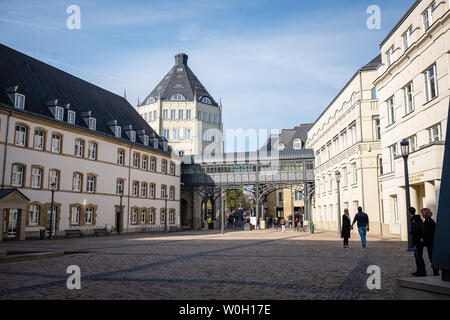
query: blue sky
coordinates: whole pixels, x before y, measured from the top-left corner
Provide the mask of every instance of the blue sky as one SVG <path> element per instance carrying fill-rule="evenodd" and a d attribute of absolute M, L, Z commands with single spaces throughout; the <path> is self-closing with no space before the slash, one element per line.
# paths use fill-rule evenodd
<path fill-rule="evenodd" d="M 217 1 L 209 0 L 155 1 L 68 1 L 61 0 L 44 1 L 0 0 L 0 42 L 120 95 L 126 90 L 129 102 L 136 106 L 138 98 L 145 98 L 174 64 L 173 56 L 181 50 L 189 54 L 189 65 L 216 100 L 221 98 L 224 106 L 224 127 L 232 129 L 276 129 L 291 128 L 301 123 L 313 122 L 357 70 L 379 54 L 379 44 L 415 1 L 413 0 L 328 0 L 314 1 L 292 0 L 239 0 Z M 66 7 L 75 4 L 81 8 L 81 30 L 66 29 Z M 371 4 L 381 7 L 381 30 L 370 30 L 366 27 L 367 9 Z"/>

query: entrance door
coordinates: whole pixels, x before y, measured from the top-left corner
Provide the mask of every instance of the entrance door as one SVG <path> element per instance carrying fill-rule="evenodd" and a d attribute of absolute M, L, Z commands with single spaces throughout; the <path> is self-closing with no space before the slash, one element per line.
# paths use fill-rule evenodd
<path fill-rule="evenodd" d="M 120 218 L 121 214 L 120 212 L 116 212 L 116 232 L 120 234 L 121 232 L 121 220 Z"/>
<path fill-rule="evenodd" d="M 18 209 L 11 209 L 9 210 L 8 229 L 8 238 L 12 238 L 16 237 L 17 229 L 17 223 Z"/>

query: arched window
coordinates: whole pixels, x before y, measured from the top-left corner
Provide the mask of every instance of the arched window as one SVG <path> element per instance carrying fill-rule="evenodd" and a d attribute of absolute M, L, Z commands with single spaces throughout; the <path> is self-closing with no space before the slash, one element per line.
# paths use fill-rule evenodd
<path fill-rule="evenodd" d="M 176 94 L 174 95 L 169 99 L 172 101 L 184 101 L 185 99 L 186 98 L 182 95 L 180 94 Z"/>
<path fill-rule="evenodd" d="M 207 104 L 212 105 L 212 102 L 210 98 L 205 96 L 206 97 L 202 97 L 200 100 L 200 102 Z"/>
<path fill-rule="evenodd" d="M 14 164 L 12 168 L 12 182 L 11 184 L 16 187 L 22 187 L 24 183 L 25 168 L 26 167 L 20 164 Z"/>
<path fill-rule="evenodd" d="M 88 175 L 87 178 L 87 192 L 90 193 L 95 193 L 96 187 L 96 177 L 93 175 Z"/>
<path fill-rule="evenodd" d="M 301 140 L 299 139 L 295 139 L 297 140 L 294 140 L 293 146 L 294 150 L 301 150 L 302 146 Z"/>
<path fill-rule="evenodd" d="M 16 127 L 15 144 L 18 146 L 23 146 L 25 147 L 27 143 L 27 140 L 28 128 L 22 125 L 17 125 Z"/>
<path fill-rule="evenodd" d="M 278 150 L 281 151 L 285 150 L 285 145 L 281 143 L 278 145 Z"/>

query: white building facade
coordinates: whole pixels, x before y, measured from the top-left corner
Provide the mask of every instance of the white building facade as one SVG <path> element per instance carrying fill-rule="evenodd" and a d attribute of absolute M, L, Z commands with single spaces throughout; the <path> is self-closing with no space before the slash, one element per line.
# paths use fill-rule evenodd
<path fill-rule="evenodd" d="M 344 209 L 348 208 L 352 217 L 356 214 L 359 206 L 369 215 L 371 232 L 375 234 L 381 234 L 385 228 L 380 203 L 381 193 L 379 180 L 381 147 L 379 125 L 379 115 L 378 102 L 373 83 L 377 75 L 377 69 L 382 61 L 380 55 L 357 72 L 317 120 L 308 133 L 306 148 L 314 150 L 316 159 L 315 174 L 315 194 L 312 211 L 314 223 L 319 230 L 338 231 L 338 220 L 342 217 Z M 340 212 L 339 208 L 338 185 L 336 178 L 336 172 L 340 172 Z"/>
<path fill-rule="evenodd" d="M 390 232 L 401 236 L 403 240 L 407 240 L 407 216 L 404 165 L 399 143 L 406 138 L 410 144 L 410 153 L 408 162 L 411 199 L 411 205 L 419 210 L 427 206 L 436 214 L 441 180 L 445 136 L 449 104 L 449 84 L 450 20 L 449 1 L 440 1 L 422 0 L 415 3 L 382 43 L 380 47 L 383 58 L 383 65 L 379 68 L 376 83 L 380 104 L 381 135 L 383 167 L 382 184 L 382 197 L 386 221 L 390 226 Z"/>
<path fill-rule="evenodd" d="M 152 130 L 125 99 L 4 46 L 0 46 L 0 51 L 3 85 L 0 101 L 0 161 L 2 189 L 16 188 L 30 199 L 26 213 L 26 233 L 28 237 L 38 237 L 41 230 L 49 228 L 51 216 L 54 234 L 63 236 L 64 230 L 73 229 L 85 230 L 106 227 L 126 232 L 136 232 L 145 229 L 159 229 L 168 228 L 180 228 L 179 204 L 180 200 L 180 160 L 171 154 L 171 150 L 166 141 Z M 3 237 L 14 236 L 14 223 L 18 213 L 11 210 L 3 213 Z M 51 215 L 51 200 L 52 190 L 54 188 L 54 209 Z M 122 209 L 119 203 L 122 194 Z M 28 66 L 31 71 L 23 70 Z M 15 70 L 10 74 L 7 70 Z"/>

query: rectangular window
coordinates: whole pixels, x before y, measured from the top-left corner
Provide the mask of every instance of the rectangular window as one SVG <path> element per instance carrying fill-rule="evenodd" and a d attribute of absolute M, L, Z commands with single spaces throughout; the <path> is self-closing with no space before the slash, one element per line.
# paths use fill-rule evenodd
<path fill-rule="evenodd" d="M 186 119 L 191 119 L 191 110 L 186 110 Z"/>
<path fill-rule="evenodd" d="M 116 194 L 119 195 L 123 193 L 124 181 L 121 179 L 117 179 L 116 184 Z"/>
<path fill-rule="evenodd" d="M 425 32 L 430 28 L 433 23 L 433 17 L 432 15 L 435 9 L 435 2 L 433 2 L 425 11 L 422 16 L 423 16 L 424 32 Z"/>
<path fill-rule="evenodd" d="M 80 216 L 81 208 L 79 207 L 72 207 L 71 222 L 72 225 L 79 225 L 80 221 Z"/>
<path fill-rule="evenodd" d="M 149 195 L 151 199 L 154 199 L 155 197 L 155 186 L 154 184 L 150 184 Z"/>
<path fill-rule="evenodd" d="M 121 127 L 119 126 L 115 126 L 114 129 L 114 133 L 115 137 L 120 138 L 121 138 Z"/>
<path fill-rule="evenodd" d="M 173 140 L 180 140 L 180 130 L 178 129 L 173 129 Z"/>
<path fill-rule="evenodd" d="M 278 202 L 279 200 L 279 202 L 283 202 L 284 196 L 283 192 L 279 192 Z"/>
<path fill-rule="evenodd" d="M 389 126 L 390 125 L 396 122 L 395 111 L 395 101 L 394 97 L 391 97 L 387 102 L 388 121 Z"/>
<path fill-rule="evenodd" d="M 167 162 L 166 160 L 162 160 L 161 163 L 161 172 L 165 174 L 167 173 Z"/>
<path fill-rule="evenodd" d="M 161 217 L 160 221 L 161 219 L 161 224 L 165 224 L 166 215 L 165 213 L 165 209 L 161 209 Z"/>
<path fill-rule="evenodd" d="M 139 168 L 140 157 L 139 154 L 135 153 L 133 155 L 133 167 L 135 168 Z"/>
<path fill-rule="evenodd" d="M 391 172 L 394 172 L 395 170 L 395 159 L 397 156 L 397 144 L 394 144 L 389 148 L 390 152 L 390 168 Z"/>
<path fill-rule="evenodd" d="M 413 84 L 411 81 L 404 89 L 405 109 L 405 114 L 408 114 L 414 111 L 414 93 Z"/>
<path fill-rule="evenodd" d="M 200 122 L 202 119 L 202 112 L 200 111 L 198 111 L 198 116 L 197 117 Z"/>
<path fill-rule="evenodd" d="M 417 136 L 415 135 L 408 138 L 407 139 L 409 143 L 409 153 L 410 153 L 414 152 L 418 150 L 417 141 Z"/>
<path fill-rule="evenodd" d="M 71 189 L 75 192 L 81 192 L 82 182 L 82 175 L 79 173 L 74 173 L 73 178 L 73 189 Z"/>
<path fill-rule="evenodd" d="M 42 169 L 38 168 L 33 168 L 32 171 L 32 183 L 31 187 L 35 189 L 40 189 L 42 185 Z"/>
<path fill-rule="evenodd" d="M 168 111 L 169 110 L 165 109 L 163 111 L 163 119 L 168 119 Z"/>
<path fill-rule="evenodd" d="M 95 176 L 88 176 L 87 179 L 87 192 L 89 193 L 93 193 L 95 192 L 95 188 L 96 178 Z"/>
<path fill-rule="evenodd" d="M 358 182 L 358 177 L 357 168 L 356 164 L 352 164 L 352 170 L 353 180 L 353 184 L 357 184 Z"/>
<path fill-rule="evenodd" d="M 356 144 L 357 140 L 357 136 L 356 123 L 352 125 L 350 129 L 352 138 L 352 145 Z"/>
<path fill-rule="evenodd" d="M 395 196 L 391 196 L 391 204 L 392 208 L 393 216 L 394 223 L 398 223 L 399 222 L 398 205 L 398 200 L 396 194 Z"/>
<path fill-rule="evenodd" d="M 89 207 L 87 208 L 86 209 L 86 216 L 85 221 L 86 225 L 91 225 L 93 223 L 94 209 L 95 208 Z"/>
<path fill-rule="evenodd" d="M 59 172 L 55 170 L 50 170 L 49 175 L 49 184 L 50 186 L 54 186 L 55 189 L 59 189 Z"/>
<path fill-rule="evenodd" d="M 176 119 L 176 110 L 171 110 L 171 119 Z"/>
<path fill-rule="evenodd" d="M 120 149 L 119 151 L 118 149 L 117 156 L 117 164 L 122 165 L 124 165 L 124 151 Z"/>
<path fill-rule="evenodd" d="M 410 37 L 413 31 L 412 25 L 403 35 L 402 37 L 403 39 L 403 46 L 405 52 L 410 46 L 411 44 L 411 40 Z"/>
<path fill-rule="evenodd" d="M 442 131 L 441 124 L 439 123 L 428 129 L 429 141 L 430 143 L 443 141 L 442 136 Z"/>
<path fill-rule="evenodd" d="M 75 140 L 74 153 L 75 156 L 78 157 L 83 157 L 84 155 L 84 142 L 81 140 Z"/>
<path fill-rule="evenodd" d="M 56 134 L 53 134 L 52 137 L 52 141 L 51 148 L 53 153 L 60 153 L 61 151 L 61 136 Z"/>
<path fill-rule="evenodd" d="M 387 65 L 388 67 L 392 65 L 393 61 L 394 46 L 392 46 L 386 53 L 386 59 Z"/>
<path fill-rule="evenodd" d="M 203 121 L 207 121 L 208 117 L 208 113 L 207 112 L 203 112 Z"/>
<path fill-rule="evenodd" d="M 25 96 L 21 94 L 17 94 L 16 92 L 15 97 L 15 101 L 14 105 L 16 108 L 21 109 L 23 110 L 25 105 Z"/>
<path fill-rule="evenodd" d="M 134 131 L 130 131 L 129 133 L 130 141 L 132 142 L 136 142 L 136 132 Z"/>
<path fill-rule="evenodd" d="M 30 208 L 29 225 L 37 225 L 39 224 L 40 212 L 40 206 L 38 205 L 32 205 Z"/>
<path fill-rule="evenodd" d="M 139 182 L 135 181 L 133 182 L 132 191 L 132 196 L 137 197 L 139 193 Z"/>
<path fill-rule="evenodd" d="M 26 146 L 27 136 L 27 130 L 29 130 L 25 127 L 20 125 L 17 125 L 16 128 L 16 135 L 15 144 L 19 146 Z"/>
<path fill-rule="evenodd" d="M 144 170 L 148 170 L 148 158 L 147 156 L 143 156 L 142 159 L 142 169 Z"/>
<path fill-rule="evenodd" d="M 184 139 L 190 139 L 191 131 L 190 129 L 185 129 L 184 132 Z"/>
<path fill-rule="evenodd" d="M 146 211 L 147 210 L 143 209 L 141 211 L 141 218 L 140 220 L 141 224 L 145 224 L 145 221 Z"/>
<path fill-rule="evenodd" d="M 23 166 L 19 165 L 15 165 L 13 166 L 12 185 L 18 187 L 22 187 L 23 185 L 23 181 L 25 169 Z"/>
<path fill-rule="evenodd" d="M 94 160 L 98 159 L 97 158 L 97 144 L 93 142 L 90 142 L 89 144 L 88 155 L 89 159 Z"/>
<path fill-rule="evenodd" d="M 74 126 L 75 122 L 75 112 L 70 110 L 68 110 L 68 114 L 67 121 L 69 124 L 73 124 Z"/>
<path fill-rule="evenodd" d="M 438 87 L 436 73 L 437 75 L 436 66 L 437 65 L 434 65 L 425 72 L 425 82 L 426 96 L 427 102 L 433 99 L 438 96 Z"/>
<path fill-rule="evenodd" d="M 147 183 L 142 183 L 141 186 L 141 197 L 142 197 L 146 198 L 147 196 Z"/>
<path fill-rule="evenodd" d="M 61 121 L 63 121 L 64 111 L 64 109 L 60 107 L 56 106 L 55 109 L 55 119 Z"/>
<path fill-rule="evenodd" d="M 40 130 L 36 130 L 35 132 L 34 143 L 34 148 L 37 150 L 44 150 L 44 147 L 45 135 L 44 131 Z"/>
<path fill-rule="evenodd" d="M 171 138 L 170 137 L 170 130 L 166 129 L 164 129 L 163 132 L 164 137 L 167 139 Z"/>
<path fill-rule="evenodd" d="M 347 187 L 348 185 L 348 174 L 346 166 L 344 169 L 343 167 L 343 172 L 342 176 L 343 180 L 343 187 Z"/>
<path fill-rule="evenodd" d="M 184 111 L 183 110 L 179 110 L 178 114 L 178 118 L 181 119 L 185 118 L 184 117 Z"/>
<path fill-rule="evenodd" d="M 155 172 L 156 170 L 156 158 L 152 157 L 150 160 L 150 170 L 151 172 Z"/>
<path fill-rule="evenodd" d="M 154 224 L 154 220 L 155 210 L 153 209 L 150 210 L 149 218 L 149 222 L 150 224 Z"/>

